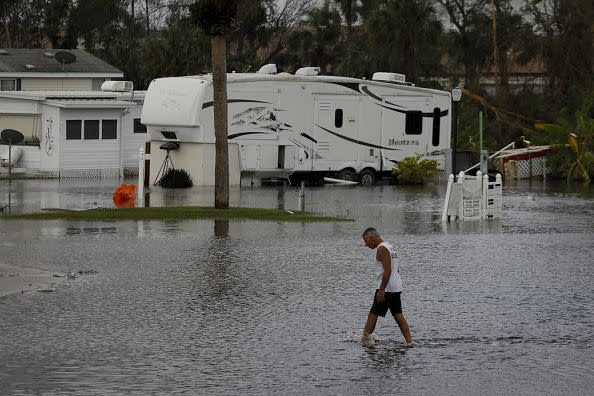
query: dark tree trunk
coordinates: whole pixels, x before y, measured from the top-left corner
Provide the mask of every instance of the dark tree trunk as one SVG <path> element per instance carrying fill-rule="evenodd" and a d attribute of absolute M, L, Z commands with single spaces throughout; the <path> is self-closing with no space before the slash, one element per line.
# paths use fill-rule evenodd
<path fill-rule="evenodd" d="M 226 57 L 226 40 L 224 36 L 212 36 L 211 41 L 212 46 L 213 84 L 214 118 L 215 140 L 215 208 L 220 209 L 225 209 L 229 207 L 229 171 L 228 148 L 228 123 Z"/>

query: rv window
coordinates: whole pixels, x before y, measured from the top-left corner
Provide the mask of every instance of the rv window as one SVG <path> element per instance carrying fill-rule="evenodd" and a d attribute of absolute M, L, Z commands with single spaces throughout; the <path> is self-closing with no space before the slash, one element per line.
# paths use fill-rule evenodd
<path fill-rule="evenodd" d="M 337 128 L 341 128 L 343 124 L 343 110 L 341 109 L 336 109 L 335 112 L 335 127 Z"/>
<path fill-rule="evenodd" d="M 90 140 L 99 139 L 99 120 L 85 120 L 84 123 L 84 139 L 86 140 Z"/>
<path fill-rule="evenodd" d="M 102 139 L 117 139 L 117 120 L 102 120 Z"/>
<path fill-rule="evenodd" d="M 141 123 L 141 119 L 139 118 L 135 118 L 134 121 L 134 133 L 147 133 L 147 129 L 146 126 Z"/>
<path fill-rule="evenodd" d="M 81 138 L 81 125 L 82 121 L 80 120 L 67 120 L 66 123 L 66 139 L 69 140 L 80 140 Z"/>
<path fill-rule="evenodd" d="M 406 114 L 406 118 L 405 133 L 409 135 L 418 135 L 422 134 L 422 121 L 423 117 L 421 111 L 408 111 Z"/>
<path fill-rule="evenodd" d="M 433 123 L 432 144 L 434 146 L 438 146 L 440 141 L 440 134 L 441 110 L 438 108 L 434 108 L 433 115 Z"/>

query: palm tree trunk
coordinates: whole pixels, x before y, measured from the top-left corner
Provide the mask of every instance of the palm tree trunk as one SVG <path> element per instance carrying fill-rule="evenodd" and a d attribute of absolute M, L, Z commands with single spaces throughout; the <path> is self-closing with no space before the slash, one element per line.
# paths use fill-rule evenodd
<path fill-rule="evenodd" d="M 146 30 L 146 37 L 148 38 L 150 35 L 150 28 L 149 9 L 149 0 L 145 0 L 145 4 L 146 14 L 145 18 Z"/>
<path fill-rule="evenodd" d="M 228 119 L 227 96 L 226 55 L 226 40 L 224 36 L 212 36 L 211 41 L 212 50 L 213 82 L 214 117 L 215 139 L 215 208 L 220 209 L 225 209 L 229 207 L 229 171 L 228 148 Z"/>
<path fill-rule="evenodd" d="M 8 21 L 6 9 L 7 5 L 5 3 L 2 11 L 3 15 L 3 20 L 5 31 L 6 48 L 11 48 L 11 41 L 8 23 Z"/>

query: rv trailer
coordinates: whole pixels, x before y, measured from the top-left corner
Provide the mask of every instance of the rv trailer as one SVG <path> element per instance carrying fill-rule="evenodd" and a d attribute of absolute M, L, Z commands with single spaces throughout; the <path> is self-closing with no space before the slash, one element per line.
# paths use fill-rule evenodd
<path fill-rule="evenodd" d="M 303 68 L 293 75 L 287 73 L 271 74 L 263 73 L 228 73 L 228 135 L 231 184 L 240 184 L 241 176 L 260 178 L 273 177 L 320 179 L 326 176 L 349 180 L 360 180 L 365 184 L 373 184 L 381 175 L 392 171 L 397 161 L 418 154 L 425 158 L 437 160 L 443 170 L 446 151 L 450 146 L 451 106 L 450 92 L 416 87 L 404 81 L 404 76 L 392 73 L 375 73 L 373 80 L 317 75 L 317 68 Z M 154 79 L 151 83 L 145 97 L 141 121 L 147 128 L 151 142 L 151 178 L 155 178 L 165 159 L 189 172 L 197 185 L 214 185 L 214 137 L 212 75 Z M 163 145 L 172 141 L 176 145 Z"/>

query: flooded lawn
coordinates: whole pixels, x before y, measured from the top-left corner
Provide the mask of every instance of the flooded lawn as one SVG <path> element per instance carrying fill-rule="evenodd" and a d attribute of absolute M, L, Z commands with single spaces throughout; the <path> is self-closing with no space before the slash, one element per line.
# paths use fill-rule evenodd
<path fill-rule="evenodd" d="M 0 264 L 34 268 L 77 276 L 61 283 L 53 293 L 30 292 L 0 298 L 0 394 L 338 394 L 586 394 L 594 385 L 594 190 L 541 181 L 505 186 L 502 221 L 442 225 L 440 218 L 445 186 L 410 187 L 386 186 L 367 188 L 323 187 L 306 191 L 306 209 L 354 218 L 354 222 L 324 223 L 284 223 L 203 221 L 157 222 L 0 221 Z M 408 351 L 392 318 L 379 319 L 375 347 L 364 347 L 358 342 L 374 293 L 373 253 L 360 240 L 362 230 L 373 225 L 398 248 L 404 287 L 403 308 L 417 346 Z M 118 181 L 18 181 L 13 185 L 12 210 L 18 212 L 57 207 L 74 209 L 113 205 L 110 199 Z M 296 210 L 299 191 L 288 187 L 234 189 L 231 194 L 232 205 Z M 195 189 L 171 192 L 153 191 L 150 205 L 212 205 L 212 189 Z M 7 184 L 0 181 L 0 203 L 7 202 Z"/>

